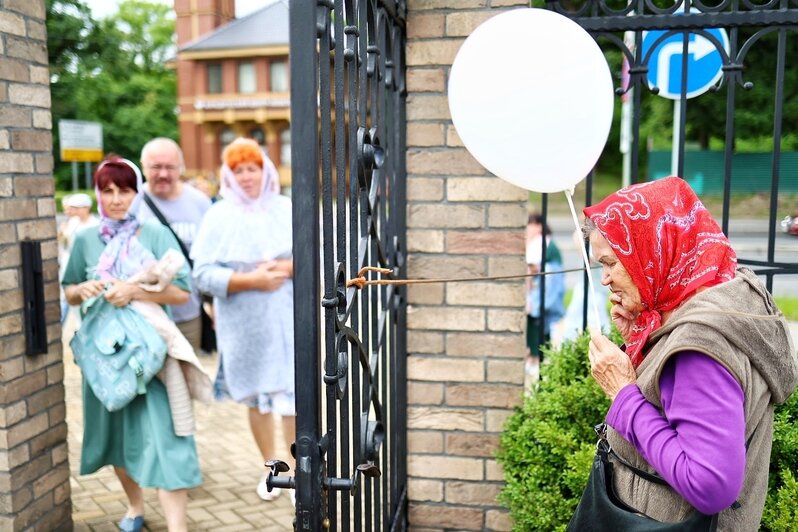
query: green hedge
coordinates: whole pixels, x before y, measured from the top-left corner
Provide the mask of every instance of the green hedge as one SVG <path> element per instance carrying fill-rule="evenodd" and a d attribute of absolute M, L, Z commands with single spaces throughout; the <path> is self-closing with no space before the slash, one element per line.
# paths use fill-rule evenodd
<path fill-rule="evenodd" d="M 497 458 L 503 469 L 506 484 L 498 500 L 509 508 L 515 531 L 563 531 L 573 512 L 585 486 L 594 454 L 596 437 L 592 427 L 603 420 L 610 402 L 589 374 L 589 363 L 586 355 L 589 338 L 586 334 L 571 342 L 567 342 L 557 350 L 548 350 L 549 363 L 542 365 L 540 383 L 509 418 L 502 436 Z M 770 486 L 761 530 L 780 531 L 794 530 L 798 517 L 798 401 L 798 395 L 794 395 L 788 402 L 777 408 L 770 474 Z"/>
<path fill-rule="evenodd" d="M 776 407 L 774 426 L 774 436 L 769 475 L 769 490 L 763 517 L 761 529 L 776 532 L 795 530 L 798 522 L 798 482 L 796 478 L 798 474 L 798 394 L 794 393 L 786 403 Z"/>

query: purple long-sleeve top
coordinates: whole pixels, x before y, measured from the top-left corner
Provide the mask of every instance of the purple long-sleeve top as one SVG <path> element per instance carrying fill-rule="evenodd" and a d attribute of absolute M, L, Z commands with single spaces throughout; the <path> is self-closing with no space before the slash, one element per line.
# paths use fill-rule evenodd
<path fill-rule="evenodd" d="M 659 382 L 664 415 L 646 399 L 636 384 L 627 385 L 617 395 L 607 414 L 606 422 L 635 447 L 640 454 L 668 483 L 675 491 L 700 512 L 710 515 L 726 509 L 736 500 L 743 485 L 746 454 L 744 407 L 744 393 L 739 383 L 725 367 L 705 354 L 694 351 L 682 351 L 672 356 L 664 368 Z"/>

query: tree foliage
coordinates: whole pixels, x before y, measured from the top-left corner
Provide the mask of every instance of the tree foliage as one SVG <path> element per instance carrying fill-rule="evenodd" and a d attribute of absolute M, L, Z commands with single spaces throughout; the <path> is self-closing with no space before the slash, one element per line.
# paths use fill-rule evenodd
<path fill-rule="evenodd" d="M 50 58 L 54 146 L 57 186 L 62 189 L 70 186 L 70 164 L 60 162 L 60 145 L 57 128 L 58 120 L 69 119 L 95 121 L 103 124 L 104 152 L 115 152 L 135 160 L 145 142 L 156 135 L 177 138 L 176 95 L 176 72 L 166 64 L 175 53 L 173 16 L 170 6 L 139 0 L 126 0 L 120 4 L 118 13 L 105 19 L 94 20 L 87 6 L 80 0 L 47 0 L 48 47 Z"/>
<path fill-rule="evenodd" d="M 752 45 L 742 60 L 741 84 L 750 83 L 750 88 L 746 89 L 738 83 L 734 88 L 734 111 L 731 123 L 727 124 L 727 111 L 730 85 L 725 79 L 718 91 L 711 91 L 687 101 L 687 111 L 686 140 L 703 149 L 724 149 L 727 126 L 734 127 L 734 151 L 772 151 L 775 117 L 778 44 L 778 34 L 761 28 L 751 29 L 743 28 L 739 30 L 737 50 L 750 41 Z M 671 101 L 651 95 L 645 101 L 646 109 L 641 130 L 644 138 L 650 138 L 655 146 L 670 149 L 673 108 Z M 785 51 L 786 67 L 783 74 L 782 128 L 786 134 L 790 132 L 789 124 L 794 124 L 798 119 L 798 70 L 789 67 L 798 59 L 798 40 L 792 32 L 787 32 Z M 782 150 L 798 150 L 798 136 L 787 134 L 782 136 Z"/>

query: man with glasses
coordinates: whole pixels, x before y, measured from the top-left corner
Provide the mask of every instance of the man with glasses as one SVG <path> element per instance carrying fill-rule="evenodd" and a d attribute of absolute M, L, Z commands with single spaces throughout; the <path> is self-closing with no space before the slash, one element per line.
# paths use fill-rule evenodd
<path fill-rule="evenodd" d="M 145 193 L 162 216 L 158 216 L 147 202 L 142 202 L 139 211 L 139 217 L 142 221 L 152 217 L 163 218 L 160 222 L 168 224 L 183 244 L 185 250 L 189 251 L 202 219 L 211 204 L 210 198 L 192 186 L 187 186 L 180 178 L 184 170 L 184 160 L 182 151 L 177 143 L 172 139 L 160 137 L 151 140 L 144 145 L 141 154 L 141 164 L 146 180 L 144 187 Z M 195 288 L 187 304 L 171 307 L 174 321 L 199 355 L 202 350 L 201 298 L 199 293 Z"/>

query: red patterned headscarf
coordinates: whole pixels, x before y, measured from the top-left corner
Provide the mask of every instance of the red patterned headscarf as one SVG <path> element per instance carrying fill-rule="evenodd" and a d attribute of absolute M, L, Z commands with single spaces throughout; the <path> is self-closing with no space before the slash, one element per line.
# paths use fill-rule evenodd
<path fill-rule="evenodd" d="M 629 186 L 614 193 L 596 205 L 585 208 L 584 212 L 607 240 L 638 289 L 644 309 L 633 324 L 631 338 L 626 339 L 626 351 L 636 368 L 644 359 L 643 348 L 649 335 L 661 326 L 661 314 L 676 308 L 700 287 L 709 287 L 734 279 L 737 263 L 736 255 L 726 236 L 687 183 L 679 177 L 668 177 L 655 181 Z"/>

